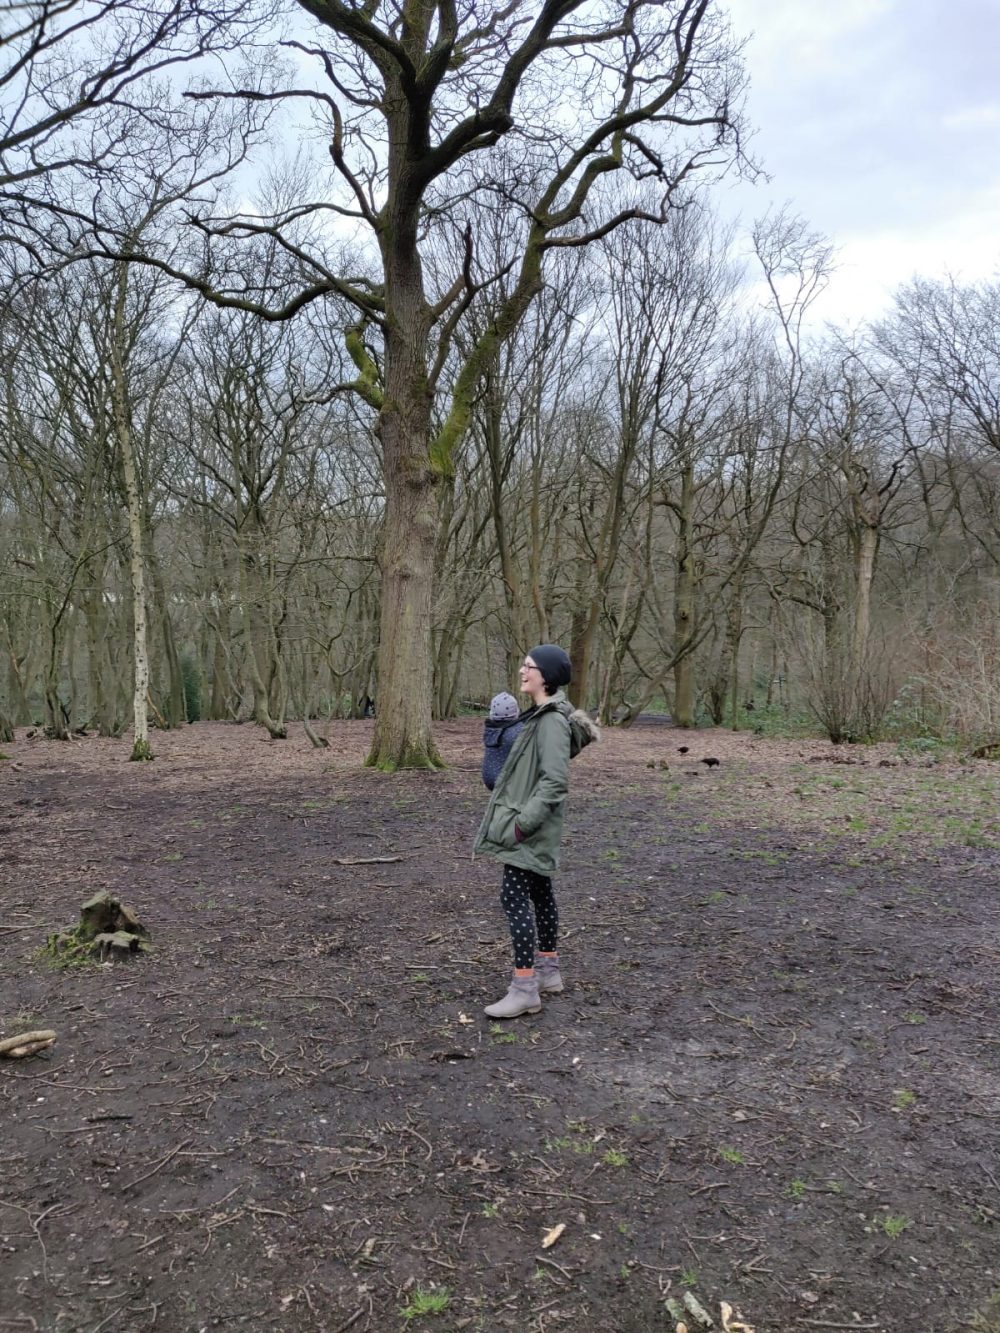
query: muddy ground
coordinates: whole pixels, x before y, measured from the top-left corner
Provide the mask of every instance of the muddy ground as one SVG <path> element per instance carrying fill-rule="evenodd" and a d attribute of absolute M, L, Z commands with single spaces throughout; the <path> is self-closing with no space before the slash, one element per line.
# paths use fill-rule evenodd
<path fill-rule="evenodd" d="M 538 1016 L 492 1025 L 481 1008 L 504 991 L 508 966 L 496 865 L 469 858 L 484 795 L 478 774 L 480 724 L 472 718 L 439 728 L 448 771 L 388 778 L 360 768 L 372 723 L 334 724 L 329 751 L 312 750 L 299 730 L 274 744 L 253 728 L 207 724 L 156 737 L 156 762 L 130 765 L 128 742 L 88 739 L 62 745 L 20 733 L 0 764 L 0 1036 L 42 1026 L 59 1032 L 51 1053 L 0 1066 L 0 1330 L 196 1333 L 201 1330 L 526 1330 L 532 1333 L 674 1330 L 664 1301 L 691 1293 L 721 1327 L 721 1302 L 758 1333 L 850 1328 L 906 1333 L 1000 1328 L 1000 1032 L 998 768 L 982 761 L 937 763 L 887 747 L 859 750 L 647 725 L 611 734 L 575 761 L 559 892 L 567 989 Z M 35 955 L 48 930 L 75 922 L 79 903 L 102 888 L 133 904 L 154 934 L 155 955 L 137 962 L 56 972 Z"/>

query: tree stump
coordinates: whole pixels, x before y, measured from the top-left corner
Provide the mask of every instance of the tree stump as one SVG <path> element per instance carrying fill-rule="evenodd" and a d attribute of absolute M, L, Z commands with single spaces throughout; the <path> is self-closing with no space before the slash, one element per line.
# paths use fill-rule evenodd
<path fill-rule="evenodd" d="M 93 940 L 99 935 L 125 932 L 148 939 L 149 932 L 142 924 L 133 909 L 124 904 L 106 892 L 101 892 L 80 907 L 81 922 L 77 930 L 78 939 Z"/>
<path fill-rule="evenodd" d="M 75 928 L 57 933 L 49 937 L 47 948 L 49 953 L 64 966 L 94 958 L 102 962 L 129 959 L 141 952 L 149 952 L 149 933 L 133 909 L 106 892 L 100 892 L 80 907 L 80 922 Z"/>
<path fill-rule="evenodd" d="M 140 939 L 138 935 L 124 930 L 104 932 L 96 936 L 91 943 L 91 953 L 102 962 L 123 960 L 140 951 Z"/>

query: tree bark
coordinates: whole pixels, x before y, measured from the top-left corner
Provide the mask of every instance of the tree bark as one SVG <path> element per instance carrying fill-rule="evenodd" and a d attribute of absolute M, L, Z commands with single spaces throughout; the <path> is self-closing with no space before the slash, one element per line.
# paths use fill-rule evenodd
<path fill-rule="evenodd" d="M 68 740 L 70 735 L 69 726 L 69 711 L 64 706 L 59 696 L 59 681 L 63 652 L 65 633 L 64 618 L 67 609 L 69 594 L 67 593 L 59 612 L 50 626 L 49 635 L 49 653 L 45 683 L 45 698 L 47 722 L 47 730 L 53 739 Z"/>
<path fill-rule="evenodd" d="M 138 762 L 154 758 L 149 741 L 147 703 L 149 680 L 146 595 L 141 503 L 128 404 L 128 393 L 123 351 L 126 339 L 125 326 L 128 266 L 120 264 L 116 289 L 113 333 L 111 343 L 111 391 L 114 426 L 122 463 L 129 525 L 129 562 L 133 617 L 133 659 L 134 663 L 133 702 L 134 741 L 130 759 Z"/>
<path fill-rule="evenodd" d="M 740 651 L 743 634 L 743 579 L 741 575 L 735 580 L 730 596 L 727 617 L 727 632 L 730 660 L 730 728 L 735 731 L 739 730 L 740 676 Z"/>
<path fill-rule="evenodd" d="M 433 317 L 425 295 L 418 239 L 421 188 L 411 158 L 411 138 L 421 123 L 421 113 L 408 106 L 400 88 L 392 88 L 388 100 L 399 109 L 389 112 L 388 203 L 381 217 L 380 239 L 385 279 L 385 347 L 384 390 L 378 396 L 378 434 L 382 447 L 386 503 L 380 555 L 381 583 L 376 725 L 367 765 L 390 773 L 400 768 L 440 768 L 444 765 L 432 738 L 433 665 L 432 644 L 433 589 L 438 525 L 437 485 L 441 475 L 431 459 L 431 408 L 433 396 L 426 359 Z"/>
<path fill-rule="evenodd" d="M 9 701 L 15 725 L 31 725 L 32 715 L 28 701 L 27 690 L 22 669 L 26 653 L 19 657 L 15 649 L 11 638 L 8 656 Z"/>
<path fill-rule="evenodd" d="M 255 593 L 259 584 L 259 575 L 253 567 L 253 556 L 247 548 L 247 519 L 240 532 L 238 561 L 244 645 L 244 662 L 252 693 L 252 718 L 265 728 L 273 740 L 287 739 L 287 729 L 282 719 L 272 717 L 269 704 L 269 689 L 265 681 L 258 653 L 257 640 L 261 627 L 255 622 L 265 614 L 262 596 L 255 596 L 250 586 L 253 581 Z"/>
<path fill-rule="evenodd" d="M 679 655 L 674 665 L 674 695 L 673 722 L 678 727 L 689 728 L 695 726 L 694 681 L 693 651 L 684 651 L 684 646 L 692 639 L 694 628 L 697 574 L 693 545 L 693 525 L 695 484 L 693 460 L 685 459 L 682 472 L 680 501 L 677 510 L 678 523 L 674 618 L 675 650 Z"/>
<path fill-rule="evenodd" d="M 572 679 L 567 691 L 570 700 L 577 708 L 586 708 L 592 657 L 600 609 L 603 580 L 598 573 L 597 589 L 592 591 L 590 573 L 581 559 L 578 575 L 576 594 L 577 601 L 571 623 L 570 652 Z"/>
<path fill-rule="evenodd" d="M 232 710 L 229 705 L 229 701 L 236 692 L 231 679 L 226 655 L 226 651 L 221 628 L 216 626 L 214 638 L 214 645 L 211 675 L 211 693 L 208 716 L 210 720 L 221 720 L 232 717 Z"/>
<path fill-rule="evenodd" d="M 95 587 L 88 591 L 84 603 L 87 632 L 90 684 L 90 715 L 101 736 L 115 736 L 121 734 L 115 707 L 117 693 L 107 645 L 106 611 L 100 589 Z"/>
<path fill-rule="evenodd" d="M 871 621 L 871 594 L 879 536 L 878 527 L 870 523 L 862 523 L 859 530 L 856 563 L 856 593 L 851 655 L 851 674 L 855 689 L 859 686 L 866 661 Z"/>
<path fill-rule="evenodd" d="M 181 726 L 187 719 L 183 673 L 175 639 L 162 572 L 150 541 L 149 565 L 155 600 L 158 606 L 167 679 L 167 687 L 164 710 L 168 724 L 172 727 Z"/>
<path fill-rule="evenodd" d="M 444 766 L 431 735 L 432 663 L 431 621 L 437 509 L 433 478 L 427 463 L 426 445 L 400 456 L 399 444 L 385 445 L 396 433 L 397 423 L 383 423 L 387 502 L 380 561 L 382 576 L 375 735 L 366 765 L 390 772 L 403 768 L 439 768 Z"/>

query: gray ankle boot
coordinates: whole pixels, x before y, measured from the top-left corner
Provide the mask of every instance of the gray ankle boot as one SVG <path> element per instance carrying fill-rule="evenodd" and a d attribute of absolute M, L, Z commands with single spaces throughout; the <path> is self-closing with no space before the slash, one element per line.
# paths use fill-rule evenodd
<path fill-rule="evenodd" d="M 565 988 L 561 977 L 558 956 L 553 957 L 536 954 L 534 966 L 537 979 L 539 992 L 543 994 L 554 994 L 561 993 Z"/>
<path fill-rule="evenodd" d="M 515 975 L 506 995 L 499 1001 L 485 1008 L 484 1013 L 491 1018 L 514 1018 L 526 1013 L 537 1013 L 542 1009 L 540 1001 L 538 976 L 526 976 L 522 977 Z"/>

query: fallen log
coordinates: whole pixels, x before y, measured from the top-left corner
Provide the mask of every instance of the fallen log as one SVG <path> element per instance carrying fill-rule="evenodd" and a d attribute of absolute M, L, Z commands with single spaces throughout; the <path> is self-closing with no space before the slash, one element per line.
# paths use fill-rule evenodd
<path fill-rule="evenodd" d="M 0 1040 L 0 1058 L 22 1058 L 48 1048 L 55 1042 L 57 1034 L 52 1030 L 37 1030 Z"/>

